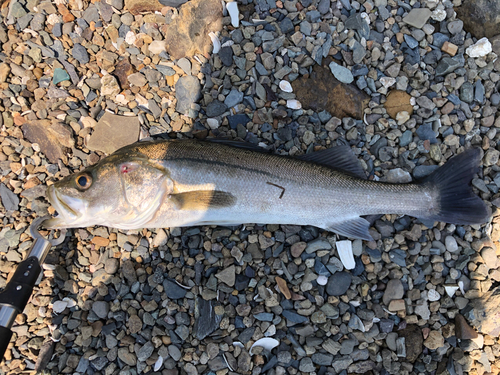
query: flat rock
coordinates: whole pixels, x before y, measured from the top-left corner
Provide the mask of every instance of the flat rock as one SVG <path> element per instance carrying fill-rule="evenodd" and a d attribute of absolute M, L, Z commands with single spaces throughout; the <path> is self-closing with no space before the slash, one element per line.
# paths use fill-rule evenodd
<path fill-rule="evenodd" d="M 182 76 L 177 82 L 175 86 L 176 93 L 175 91 L 177 102 L 176 109 L 179 113 L 184 114 L 188 113 L 191 108 L 191 105 L 199 100 L 201 96 L 201 86 L 199 81 L 197 77 L 193 76 Z"/>
<path fill-rule="evenodd" d="M 313 110 L 319 112 L 325 110 L 335 117 L 339 118 L 350 117 L 358 119 L 362 119 L 364 109 L 368 103 L 370 97 L 364 92 L 359 90 L 356 86 L 345 84 L 333 77 L 330 70 L 319 65 L 315 65 L 310 76 L 303 76 L 292 82 L 293 91 L 304 108 Z"/>
<path fill-rule="evenodd" d="M 197 339 L 202 340 L 213 332 L 218 328 L 221 321 L 224 315 L 224 309 L 220 308 L 219 304 L 215 301 L 211 300 L 207 301 L 200 297 L 197 297 L 195 305 L 195 323 L 193 329 L 193 334 Z"/>
<path fill-rule="evenodd" d="M 15 211 L 19 210 L 19 204 L 20 202 L 19 197 L 6 186 L 2 183 L 1 185 L 0 183 L 0 195 L 2 206 L 8 211 Z"/>
<path fill-rule="evenodd" d="M 173 59 L 179 59 L 183 57 L 191 57 L 198 53 L 205 55 L 211 51 L 212 47 L 212 42 L 208 34 L 211 32 L 219 32 L 222 28 L 222 5 L 220 1 L 216 0 L 192 0 L 180 6 L 179 10 L 179 14 L 168 27 L 165 37 L 166 43 L 166 49 Z"/>
<path fill-rule="evenodd" d="M 392 90 L 388 95 L 384 107 L 391 118 L 396 119 L 398 113 L 403 111 L 407 112 L 411 116 L 413 113 L 413 107 L 410 103 L 411 96 L 407 93 L 403 91 L 397 90 Z"/>
<path fill-rule="evenodd" d="M 406 355 L 406 360 L 411 363 L 415 362 L 423 350 L 423 338 L 421 330 L 417 325 L 408 325 L 406 328 L 397 332 L 400 337 L 405 337 Z"/>
<path fill-rule="evenodd" d="M 54 126 L 50 120 L 37 120 L 24 124 L 22 127 L 23 134 L 31 143 L 36 143 L 40 146 L 40 150 L 44 153 L 51 163 L 56 163 L 59 159 L 63 161 L 63 163 L 67 163 L 67 157 L 65 152 L 65 148 L 61 142 L 61 139 L 50 129 Z"/>
<path fill-rule="evenodd" d="M 478 39 L 485 37 L 490 38 L 500 34 L 500 0 L 475 0 L 473 1 L 464 1 L 461 6 L 455 9 L 458 18 L 460 18 L 464 23 L 464 29 L 469 32 Z"/>
<path fill-rule="evenodd" d="M 235 266 L 233 265 L 229 267 L 224 269 L 220 272 L 215 275 L 218 280 L 219 278 L 219 281 L 224 283 L 228 285 L 229 286 L 234 286 L 235 284 Z"/>
<path fill-rule="evenodd" d="M 467 313 L 464 314 L 466 318 L 470 321 L 471 325 L 476 328 L 480 332 L 497 338 L 500 334 L 500 310 L 498 307 L 500 304 L 500 287 L 497 287 L 487 292 L 481 297 L 473 300 L 467 308 Z"/>
<path fill-rule="evenodd" d="M 421 29 L 426 23 L 427 21 L 430 17 L 432 13 L 430 9 L 426 8 L 413 8 L 409 13 L 408 15 L 403 18 L 403 21 L 411 26 Z"/>
<path fill-rule="evenodd" d="M 131 117 L 115 115 L 105 111 L 105 113 L 96 124 L 93 132 L 90 137 L 87 146 L 91 151 L 101 151 L 107 154 L 110 154 L 120 148 L 138 141 L 139 138 L 140 124 L 138 117 Z"/>
<path fill-rule="evenodd" d="M 125 0 L 125 7 L 129 10 L 131 14 L 136 15 L 149 12 L 153 13 L 157 11 L 161 11 L 163 7 L 162 3 L 157 0 Z"/>

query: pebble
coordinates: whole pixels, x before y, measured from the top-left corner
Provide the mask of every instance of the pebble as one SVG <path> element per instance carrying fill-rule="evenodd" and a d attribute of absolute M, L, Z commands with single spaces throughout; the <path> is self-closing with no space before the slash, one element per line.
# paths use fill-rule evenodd
<path fill-rule="evenodd" d="M 470 57 L 474 58 L 483 57 L 492 52 L 492 46 L 488 38 L 482 38 L 479 40 L 474 44 L 468 47 L 465 52 Z"/>
<path fill-rule="evenodd" d="M 404 294 L 404 290 L 402 282 L 398 279 L 391 279 L 387 284 L 384 292 L 383 299 L 383 303 L 388 306 L 390 301 L 395 299 L 399 299 L 403 298 Z"/>
<path fill-rule="evenodd" d="M 339 296 L 345 294 L 349 287 L 351 283 L 352 277 L 350 273 L 346 272 L 337 272 L 330 277 L 326 286 L 326 292 L 331 296 Z"/>
<path fill-rule="evenodd" d="M 176 97 L 177 101 L 176 110 L 181 113 L 184 114 L 188 113 L 192 109 L 192 105 L 197 101 L 198 101 L 201 95 L 201 86 L 199 81 L 196 77 L 192 76 L 182 76 L 177 82 L 175 86 Z"/>
<path fill-rule="evenodd" d="M 354 78 L 350 70 L 333 62 L 332 61 L 329 65 L 331 71 L 334 76 L 341 82 L 348 84 L 353 82 Z"/>
<path fill-rule="evenodd" d="M 425 8 L 413 8 L 403 19 L 403 21 L 409 25 L 417 28 L 420 29 L 425 25 L 427 21 L 430 17 L 432 13 L 429 9 Z"/>

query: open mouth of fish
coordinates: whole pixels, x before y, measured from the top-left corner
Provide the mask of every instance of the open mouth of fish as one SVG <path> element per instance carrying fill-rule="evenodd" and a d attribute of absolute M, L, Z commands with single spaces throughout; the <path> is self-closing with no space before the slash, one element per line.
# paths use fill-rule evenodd
<path fill-rule="evenodd" d="M 51 185 L 47 190 L 48 199 L 57 212 L 57 216 L 44 222 L 44 227 L 59 227 L 63 224 L 72 222 L 78 219 L 82 215 L 76 211 L 70 206 L 66 200 L 71 200 L 73 198 L 62 195 Z"/>

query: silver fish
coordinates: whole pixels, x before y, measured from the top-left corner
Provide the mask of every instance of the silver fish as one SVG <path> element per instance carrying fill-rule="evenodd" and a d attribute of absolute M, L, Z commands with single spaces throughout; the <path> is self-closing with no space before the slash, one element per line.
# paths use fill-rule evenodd
<path fill-rule="evenodd" d="M 312 225 L 349 237 L 370 240 L 369 222 L 361 216 L 379 214 L 397 214 L 414 216 L 418 218 L 458 224 L 477 224 L 486 222 L 490 214 L 484 202 L 471 191 L 470 182 L 477 171 L 481 156 L 480 149 L 470 149 L 455 157 L 419 183 L 395 184 L 368 181 L 357 159 L 348 146 L 336 147 L 295 158 L 275 155 L 215 142 L 188 140 L 165 140 L 138 143 L 123 148 L 83 171 L 55 183 L 48 188 L 49 200 L 60 215 L 44 223 L 49 228 L 85 227 L 99 225 L 124 229 L 175 227 L 203 225 L 235 225 L 246 223 Z"/>

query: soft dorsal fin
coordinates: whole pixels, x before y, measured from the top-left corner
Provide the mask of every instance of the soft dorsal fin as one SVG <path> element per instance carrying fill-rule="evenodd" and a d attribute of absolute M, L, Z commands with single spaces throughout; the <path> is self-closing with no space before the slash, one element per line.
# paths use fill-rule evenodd
<path fill-rule="evenodd" d="M 369 232 L 370 223 L 365 219 L 361 217 L 358 217 L 353 219 L 341 222 L 342 223 L 328 224 L 327 229 L 337 233 L 344 236 L 351 238 L 357 238 L 369 241 L 372 241 L 373 239 Z"/>
<path fill-rule="evenodd" d="M 365 173 L 359 161 L 354 154 L 349 146 L 344 146 L 342 145 L 319 151 L 308 154 L 298 156 L 299 159 L 327 166 L 341 171 L 358 178 L 365 179 L 367 178 Z"/>

